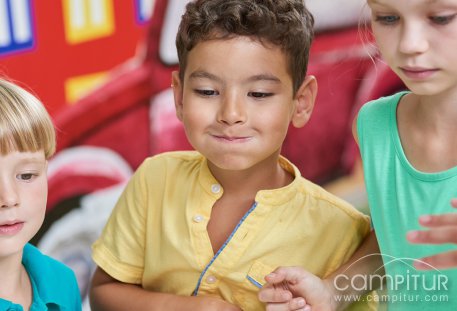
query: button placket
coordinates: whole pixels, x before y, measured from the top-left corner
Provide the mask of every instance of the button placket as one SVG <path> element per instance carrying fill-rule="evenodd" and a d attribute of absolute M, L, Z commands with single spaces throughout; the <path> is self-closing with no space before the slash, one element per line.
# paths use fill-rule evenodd
<path fill-rule="evenodd" d="M 211 187 L 211 192 L 215 194 L 216 194 L 220 193 L 221 189 L 221 186 L 218 184 L 212 184 Z"/>
<path fill-rule="evenodd" d="M 216 283 L 217 279 L 214 275 L 208 275 L 206 278 L 206 283 L 211 284 L 212 284 Z"/>
<path fill-rule="evenodd" d="M 197 215 L 194 215 L 192 219 L 195 223 L 199 223 L 203 221 L 204 219 L 205 218 L 201 215 L 199 214 L 195 214 Z"/>

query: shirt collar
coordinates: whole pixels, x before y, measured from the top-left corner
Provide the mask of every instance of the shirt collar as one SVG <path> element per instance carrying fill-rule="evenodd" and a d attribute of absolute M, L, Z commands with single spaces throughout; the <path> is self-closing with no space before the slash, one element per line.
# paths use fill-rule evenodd
<path fill-rule="evenodd" d="M 281 167 L 293 175 L 294 177 L 293 181 L 289 184 L 283 187 L 275 189 L 263 190 L 258 192 L 255 199 L 259 204 L 280 205 L 290 201 L 292 197 L 296 196 L 298 192 L 298 188 L 301 184 L 300 181 L 302 178 L 299 169 L 283 156 L 280 156 L 278 160 Z"/>
<path fill-rule="evenodd" d="M 257 193 L 255 201 L 259 203 L 266 203 L 275 205 L 279 205 L 291 200 L 289 199 L 295 195 L 300 184 L 301 174 L 298 168 L 284 157 L 280 155 L 278 162 L 283 168 L 294 176 L 294 180 L 288 185 L 282 188 L 267 190 L 262 190 Z M 202 156 L 199 175 L 199 181 L 204 190 L 210 194 L 218 197 L 222 196 L 223 190 L 215 192 L 215 188 L 217 191 L 218 182 L 211 173 L 208 167 L 207 159 Z"/>
<path fill-rule="evenodd" d="M 0 310 L 14 310 L 21 311 L 24 309 L 19 305 L 15 304 L 10 301 L 0 298 Z"/>
<path fill-rule="evenodd" d="M 65 285 L 59 283 L 57 278 L 55 277 L 55 271 L 49 263 L 48 257 L 42 254 L 37 248 L 30 244 L 26 244 L 24 248 L 22 262 L 29 275 L 32 285 L 34 293 L 33 294 L 32 311 L 34 306 L 39 308 L 45 305 L 54 304 L 60 306 L 63 310 L 66 302 L 62 301 L 62 296 L 55 289 Z"/>

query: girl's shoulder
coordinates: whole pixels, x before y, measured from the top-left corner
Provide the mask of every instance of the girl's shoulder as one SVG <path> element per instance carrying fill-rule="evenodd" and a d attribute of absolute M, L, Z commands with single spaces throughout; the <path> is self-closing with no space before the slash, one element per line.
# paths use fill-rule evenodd
<path fill-rule="evenodd" d="M 363 105 L 359 112 L 357 116 L 357 128 L 359 133 L 362 129 L 371 131 L 372 130 L 381 130 L 392 127 L 395 127 L 396 121 L 396 110 L 401 98 L 410 92 L 404 91 L 388 96 L 379 98 L 375 100 L 370 101 Z"/>
<path fill-rule="evenodd" d="M 392 135 L 388 135 L 388 133 L 393 134 L 397 133 L 396 110 L 401 97 L 409 93 L 405 91 L 368 102 L 361 108 L 357 116 L 357 136 L 360 147 L 362 151 L 369 145 L 377 149 L 382 149 L 392 144 Z"/>
<path fill-rule="evenodd" d="M 360 110 L 359 114 L 370 114 L 375 113 L 379 114 L 380 113 L 389 114 L 392 109 L 396 108 L 401 98 L 405 95 L 409 93 L 409 91 L 402 91 L 389 96 L 381 97 L 377 99 L 370 101 L 363 105 Z"/>

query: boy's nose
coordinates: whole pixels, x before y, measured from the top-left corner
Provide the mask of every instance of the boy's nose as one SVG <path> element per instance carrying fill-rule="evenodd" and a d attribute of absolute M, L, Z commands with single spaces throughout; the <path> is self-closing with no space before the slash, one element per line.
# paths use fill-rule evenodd
<path fill-rule="evenodd" d="M 2 182 L 0 186 L 0 204 L 1 208 L 8 208 L 15 207 L 19 206 L 19 197 L 17 191 L 17 190 L 14 185 L 9 185 L 4 182 Z"/>
<path fill-rule="evenodd" d="M 429 46 L 428 40 L 426 36 L 426 32 L 419 25 L 415 25 L 411 24 L 412 25 L 405 25 L 402 31 L 400 40 L 399 45 L 399 49 L 401 53 L 406 54 L 418 54 L 423 53 L 428 50 Z"/>
<path fill-rule="evenodd" d="M 221 104 L 218 115 L 218 121 L 222 123 L 228 124 L 230 125 L 240 123 L 244 123 L 247 117 L 245 104 L 243 100 L 237 96 L 227 96 Z"/>

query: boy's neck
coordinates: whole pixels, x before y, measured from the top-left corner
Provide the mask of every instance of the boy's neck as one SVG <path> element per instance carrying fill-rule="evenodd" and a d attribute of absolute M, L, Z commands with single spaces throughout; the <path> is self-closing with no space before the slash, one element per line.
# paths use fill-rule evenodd
<path fill-rule="evenodd" d="M 24 310 L 28 310 L 32 300 L 32 289 L 31 282 L 25 267 L 21 264 L 22 254 L 19 258 L 17 256 L 0 259 L 0 280 L 0 296 L 1 298 L 23 306 Z"/>
<path fill-rule="evenodd" d="M 222 197 L 213 205 L 209 222 L 207 228 L 208 234 L 214 253 L 218 251 L 242 218 L 252 206 L 259 191 L 269 189 L 275 189 L 283 187 L 291 183 L 294 179 L 292 175 L 279 165 L 278 158 L 279 155 L 275 155 L 245 170 L 223 170 L 208 161 L 208 166 L 214 177 L 218 180 L 224 191 Z"/>
<path fill-rule="evenodd" d="M 278 156 L 276 155 L 275 160 L 269 159 L 263 161 L 248 169 L 234 171 L 224 170 L 217 167 L 208 161 L 208 166 L 213 175 L 221 185 L 225 194 L 229 193 L 234 194 L 246 194 L 251 195 L 253 199 L 256 193 L 261 190 L 275 189 L 283 187 L 289 184 L 293 181 L 294 177 L 291 173 L 285 170 L 278 162 Z"/>

